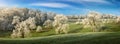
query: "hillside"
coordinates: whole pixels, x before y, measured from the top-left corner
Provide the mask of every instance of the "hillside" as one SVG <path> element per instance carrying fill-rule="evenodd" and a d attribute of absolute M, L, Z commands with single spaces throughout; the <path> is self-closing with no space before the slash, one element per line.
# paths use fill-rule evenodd
<path fill-rule="evenodd" d="M 1 32 L 0 37 L 0 44 L 116 44 L 120 43 L 119 40 L 120 42 L 120 17 L 110 16 L 112 15 L 106 16 L 108 17 L 103 17 L 103 15 L 99 13 L 95 12 L 92 12 L 88 13 L 87 17 L 73 17 L 75 16 L 69 17 L 71 16 L 66 17 L 66 15 L 52 13 L 47 12 L 43 12 L 39 10 L 24 8 L 5 8 L 0 10 L 0 34 Z M 79 21 L 75 22 L 77 21 L 72 21 L 73 20 L 75 19 Z M 71 21 L 69 21 L 70 19 Z"/>
<path fill-rule="evenodd" d="M 28 38 L 19 39 L 19 38 L 15 39 L 11 39 L 7 38 L 9 39 L 5 38 L 1 38 L 0 43 L 1 44 L 119 44 L 120 42 L 119 43 L 120 39 L 120 33 L 118 32 L 90 32 L 86 33 L 82 33 L 70 34 L 56 35 L 43 37 Z"/>
<path fill-rule="evenodd" d="M 120 0 L 0 0 L 0 44 L 120 44 Z"/>

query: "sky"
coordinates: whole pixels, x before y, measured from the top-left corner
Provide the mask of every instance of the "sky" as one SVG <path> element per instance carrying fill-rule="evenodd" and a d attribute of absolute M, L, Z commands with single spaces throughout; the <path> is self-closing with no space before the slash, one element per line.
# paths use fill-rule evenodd
<path fill-rule="evenodd" d="M 105 14 L 109 14 L 120 15 L 120 0 L 0 0 L 0 7 L 12 7 L 27 8 L 40 9 L 41 11 L 48 12 L 52 12 L 60 14 L 69 15 L 82 15 L 86 14 L 90 11 L 95 11 Z"/>

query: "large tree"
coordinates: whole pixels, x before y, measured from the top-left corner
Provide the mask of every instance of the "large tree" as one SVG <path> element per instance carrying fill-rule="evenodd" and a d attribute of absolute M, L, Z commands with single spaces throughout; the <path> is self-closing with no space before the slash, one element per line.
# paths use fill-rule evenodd
<path fill-rule="evenodd" d="M 100 31 L 100 27 L 102 26 L 101 18 L 101 14 L 96 12 L 92 12 L 94 11 L 90 12 L 87 16 L 87 17 L 84 22 L 86 23 L 84 23 L 85 25 L 83 26 L 88 26 L 94 31 L 92 32 Z"/>
<path fill-rule="evenodd" d="M 68 19 L 66 16 L 62 15 L 57 15 L 54 17 L 54 21 L 53 25 L 55 28 L 56 34 L 59 34 L 63 32 L 66 33 L 68 33 L 69 25 L 68 23 L 67 25 Z"/>
<path fill-rule="evenodd" d="M 30 17 L 24 21 L 20 22 L 21 23 L 16 24 L 15 29 L 14 28 L 12 35 L 11 33 L 12 38 L 23 38 L 31 36 L 30 35 L 30 31 L 31 29 L 35 29 L 36 27 L 35 22 L 35 18 L 34 17 L 32 18 Z M 13 21 L 14 21 L 14 20 L 13 19 Z"/>

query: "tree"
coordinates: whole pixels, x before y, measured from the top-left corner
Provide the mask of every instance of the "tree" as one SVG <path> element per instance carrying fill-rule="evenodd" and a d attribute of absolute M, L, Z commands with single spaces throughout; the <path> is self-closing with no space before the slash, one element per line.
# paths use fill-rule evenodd
<path fill-rule="evenodd" d="M 75 23 L 76 24 L 80 24 L 81 23 L 79 18 Z"/>
<path fill-rule="evenodd" d="M 120 23 L 120 18 L 119 16 L 116 20 L 117 23 Z"/>
<path fill-rule="evenodd" d="M 24 21 L 21 22 L 17 24 L 16 23 L 15 30 L 12 31 L 14 32 L 10 35 L 13 37 L 15 36 L 17 38 L 23 38 L 31 36 L 30 35 L 30 31 L 31 29 L 35 29 L 36 27 L 35 22 L 35 18 L 34 17 L 32 18 L 30 17 Z"/>
<path fill-rule="evenodd" d="M 90 26 L 93 31 L 94 32 L 99 31 L 101 30 L 99 30 L 102 24 L 101 19 L 101 14 L 96 12 L 93 12 L 93 11 L 89 13 L 86 19 L 87 20 L 83 22 L 85 22 L 85 26 L 88 25 Z"/>
<path fill-rule="evenodd" d="M 66 33 L 68 33 L 69 25 L 68 23 L 67 25 L 68 18 L 66 16 L 62 15 L 57 15 L 54 17 L 54 21 L 53 25 L 55 28 L 56 34 L 59 34 L 63 32 Z"/>
<path fill-rule="evenodd" d="M 52 28 L 52 21 L 48 19 L 48 20 L 45 21 L 43 25 L 45 28 L 50 29 Z"/>
<path fill-rule="evenodd" d="M 17 23 L 20 22 L 24 21 L 30 17 L 35 17 L 35 20 L 37 25 L 43 25 L 44 21 L 46 21 L 47 17 L 47 14 L 38 10 L 25 8 L 3 8 L 1 9 L 0 10 L 0 30 L 6 30 L 4 31 L 9 30 L 13 30 Z M 31 26 L 32 28 L 32 25 Z"/>
<path fill-rule="evenodd" d="M 39 32 L 43 31 L 41 26 L 37 26 L 36 32 Z"/>
<path fill-rule="evenodd" d="M 56 31 L 56 34 L 64 33 L 67 34 L 68 33 L 69 25 L 70 24 L 60 24 L 59 27 L 57 27 L 55 31 Z"/>

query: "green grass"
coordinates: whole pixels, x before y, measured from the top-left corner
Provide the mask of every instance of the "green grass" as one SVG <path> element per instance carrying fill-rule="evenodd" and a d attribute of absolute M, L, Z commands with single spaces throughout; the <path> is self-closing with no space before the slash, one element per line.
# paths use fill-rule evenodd
<path fill-rule="evenodd" d="M 9 38 L 11 33 L 10 31 L 0 31 L 0 38 Z"/>
<path fill-rule="evenodd" d="M 50 29 L 49 31 L 43 32 L 38 33 L 34 31 L 32 33 L 32 37 L 41 37 L 46 36 L 57 35 L 55 33 L 55 29 Z M 76 25 L 72 23 L 70 23 L 70 26 L 69 33 L 80 33 L 82 29 L 82 26 L 80 25 Z"/>
<path fill-rule="evenodd" d="M 32 36 L 28 38 L 16 38 L 14 39 L 10 38 L 10 36 L 11 32 L 5 31 L 7 32 L 3 31 L 0 31 L 1 35 L 0 33 L 0 44 L 120 44 L 120 31 L 119 33 L 120 29 L 120 25 L 114 24 L 106 24 L 107 28 L 101 32 L 91 32 L 93 31 L 89 28 L 82 28 L 82 25 L 76 25 L 72 23 L 70 23 L 70 27 L 69 32 L 68 34 L 62 34 L 56 35 L 55 33 L 55 29 L 52 29 L 48 31 L 38 33 L 34 31 L 36 30 L 33 30 L 31 34 Z"/>
<path fill-rule="evenodd" d="M 70 26 L 69 33 L 80 33 L 91 32 L 93 31 L 89 28 L 83 28 L 83 26 L 81 25 L 77 25 L 73 23 L 70 23 Z M 48 31 L 38 33 L 34 31 L 36 30 L 32 31 L 31 35 L 33 35 L 30 37 L 41 37 L 46 36 L 57 35 L 55 33 L 55 29 L 51 29 Z M 106 24 L 107 28 L 104 30 L 102 31 L 105 32 L 119 32 L 120 30 L 120 25 L 112 24 Z M 11 32 L 6 31 L 8 32 L 0 31 L 0 33 L 3 33 L 1 34 L 0 34 L 0 38 L 10 38 L 10 36 Z"/>
<path fill-rule="evenodd" d="M 0 44 L 119 44 L 120 42 L 120 32 L 89 32 L 87 33 L 82 33 L 68 34 L 56 35 L 43 37 L 39 37 L 25 38 L 21 39 L 19 38 L 15 39 L 11 39 L 7 38 L 5 39 L 1 38 L 0 40 Z"/>
<path fill-rule="evenodd" d="M 106 24 L 106 29 L 103 31 L 108 32 L 120 32 L 120 23 L 108 23 L 110 24 Z"/>
<path fill-rule="evenodd" d="M 36 30 L 33 30 L 31 34 L 32 36 L 30 37 L 41 37 L 46 36 L 57 35 L 55 33 L 55 29 L 51 29 L 48 31 L 38 33 L 34 31 Z M 77 33 L 81 32 L 82 28 L 82 26 L 80 25 L 76 25 L 72 23 L 70 23 L 70 26 L 69 33 Z M 0 38 L 10 38 L 10 34 L 13 32 L 9 32 L 7 31 L 8 32 L 3 31 L 0 31 L 1 35 L 0 33 Z"/>

